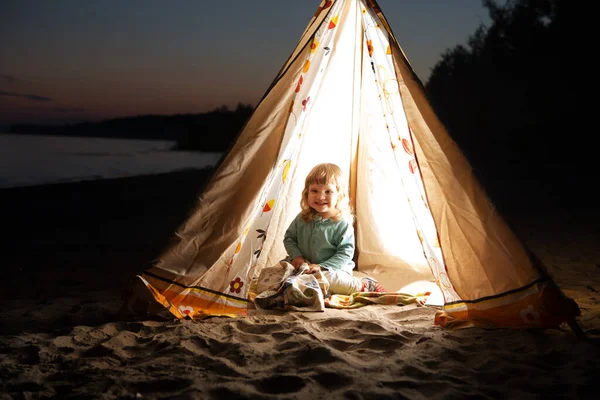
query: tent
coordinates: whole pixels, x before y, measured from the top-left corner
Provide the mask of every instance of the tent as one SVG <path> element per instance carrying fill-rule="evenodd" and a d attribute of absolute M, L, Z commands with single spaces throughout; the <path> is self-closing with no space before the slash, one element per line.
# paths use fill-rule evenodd
<path fill-rule="evenodd" d="M 356 222 L 357 269 L 377 279 L 389 290 L 397 290 L 414 281 L 434 281 L 443 293 L 444 304 L 435 322 L 448 326 L 450 321 L 486 327 L 546 327 L 574 321 L 580 311 L 575 302 L 565 296 L 541 265 L 508 226 L 491 203 L 467 161 L 432 110 L 423 89 L 375 0 L 323 0 L 290 56 L 201 193 L 197 206 L 177 231 L 173 241 L 152 266 L 136 277 L 131 296 L 148 299 L 179 318 L 197 319 L 213 315 L 245 316 L 252 303 L 248 296 L 251 283 L 265 266 L 275 265 L 286 255 L 282 242 L 286 228 L 298 212 L 304 177 L 317 162 L 334 162 L 347 172 Z"/>

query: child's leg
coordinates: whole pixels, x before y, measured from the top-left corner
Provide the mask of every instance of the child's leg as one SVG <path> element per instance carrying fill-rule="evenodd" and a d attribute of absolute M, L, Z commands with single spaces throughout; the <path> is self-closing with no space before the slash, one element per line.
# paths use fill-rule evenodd
<path fill-rule="evenodd" d="M 363 285 L 361 279 L 355 277 L 347 272 L 342 271 L 324 270 L 324 268 L 321 272 L 330 283 L 329 294 L 336 294 L 349 295 L 355 292 L 360 292 Z"/>
<path fill-rule="evenodd" d="M 356 292 L 386 292 L 386 290 L 374 279 L 367 277 L 360 279 L 346 272 L 342 271 L 322 270 L 321 272 L 330 283 L 329 294 L 336 294 L 349 295 Z"/>

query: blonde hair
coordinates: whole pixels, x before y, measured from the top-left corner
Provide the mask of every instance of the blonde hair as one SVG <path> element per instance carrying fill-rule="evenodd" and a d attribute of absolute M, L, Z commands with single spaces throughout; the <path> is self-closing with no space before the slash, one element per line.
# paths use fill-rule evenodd
<path fill-rule="evenodd" d="M 301 215 L 303 220 L 307 221 L 311 221 L 318 213 L 309 206 L 308 199 L 309 186 L 312 184 L 322 184 L 324 185 L 331 184 L 335 185 L 338 195 L 336 206 L 337 214 L 330 219 L 337 221 L 343 218 L 352 219 L 352 211 L 349 202 L 349 198 L 346 181 L 343 173 L 340 167 L 335 164 L 329 163 L 323 163 L 317 165 L 310 171 L 305 180 L 305 185 L 302 192 L 301 207 Z"/>

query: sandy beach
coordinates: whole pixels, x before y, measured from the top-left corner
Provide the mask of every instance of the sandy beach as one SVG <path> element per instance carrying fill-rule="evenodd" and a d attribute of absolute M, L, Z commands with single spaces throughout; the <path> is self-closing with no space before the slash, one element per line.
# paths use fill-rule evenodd
<path fill-rule="evenodd" d="M 0 283 L 0 399 L 82 398 L 115 399 L 140 398 L 199 399 L 586 399 L 597 398 L 595 385 L 600 375 L 600 212 L 597 207 L 534 207 L 531 200 L 520 206 L 508 202 L 502 208 L 510 225 L 546 266 L 563 291 L 579 304 L 582 314 L 578 322 L 589 339 L 580 339 L 566 326 L 551 330 L 476 329 L 450 330 L 433 326 L 434 307 L 372 305 L 352 310 L 329 309 L 320 313 L 254 311 L 246 318 L 211 318 L 201 321 L 118 316 L 129 280 L 148 266 L 169 241 L 175 228 L 186 218 L 210 171 L 198 170 L 147 176 L 0 190 L 0 211 L 3 278 Z"/>

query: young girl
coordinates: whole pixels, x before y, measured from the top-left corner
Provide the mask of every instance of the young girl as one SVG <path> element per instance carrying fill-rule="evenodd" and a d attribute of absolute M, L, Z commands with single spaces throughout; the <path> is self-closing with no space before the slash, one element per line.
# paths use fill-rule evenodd
<path fill-rule="evenodd" d="M 298 270 L 305 262 L 309 267 L 308 273 L 314 273 L 320 270 L 330 283 L 330 294 L 342 294 L 347 295 L 357 292 L 381 292 L 385 291 L 378 282 L 370 278 L 364 278 L 360 279 L 353 276 L 355 242 L 353 226 L 353 218 L 350 208 L 346 184 L 342 171 L 337 165 L 329 163 L 315 165 L 306 178 L 301 201 L 301 211 L 291 223 L 284 236 L 284 245 L 292 265 Z"/>

